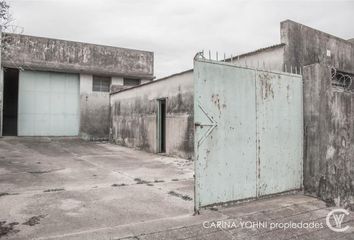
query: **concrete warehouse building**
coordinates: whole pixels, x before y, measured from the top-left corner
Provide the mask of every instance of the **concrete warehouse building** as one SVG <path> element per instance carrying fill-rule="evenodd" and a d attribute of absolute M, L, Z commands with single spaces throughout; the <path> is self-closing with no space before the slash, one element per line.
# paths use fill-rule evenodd
<path fill-rule="evenodd" d="M 16 34 L 2 33 L 1 62 L 0 97 L 0 136 L 80 136 L 86 139 L 107 139 L 109 132 L 109 94 L 110 88 L 125 88 L 151 81 L 153 77 L 153 53 L 151 52 L 61 40 Z"/>
<path fill-rule="evenodd" d="M 353 40 L 346 40 L 303 25 L 287 19 L 280 24 L 280 32 L 281 40 L 279 44 L 224 60 L 239 66 L 277 71 L 283 71 L 303 74 L 304 87 L 303 91 L 304 99 L 304 155 L 303 159 L 304 179 L 303 185 L 306 192 L 316 195 L 327 201 L 346 206 L 354 203 L 354 170 L 353 165 L 354 147 L 354 86 L 352 82 L 354 75 L 354 45 Z M 122 145 L 139 148 L 151 152 L 161 152 L 186 158 L 193 158 L 194 153 L 193 86 L 193 69 L 129 89 L 111 93 L 111 140 Z"/>
<path fill-rule="evenodd" d="M 112 93 L 111 96 L 111 140 L 121 145 L 139 148 L 151 152 L 161 152 L 190 159 L 194 156 L 193 139 L 194 135 L 193 108 L 193 74 L 192 69 L 188 71 L 176 74 L 138 86 Z"/>
<path fill-rule="evenodd" d="M 158 152 L 162 151 L 168 154 L 184 157 L 193 155 L 193 107 L 193 68 L 186 71 L 156 80 L 148 84 L 138 86 L 125 90 L 113 92 L 111 97 L 112 119 L 112 139 L 118 143 L 129 146 L 143 149 L 152 152 Z M 333 66 L 345 72 L 353 72 L 353 43 L 289 20 L 282 22 L 280 31 L 281 43 L 251 52 L 226 59 L 227 62 L 231 62 L 239 66 L 264 69 L 275 71 L 302 72 L 304 66 L 316 63 L 321 63 Z M 166 109 L 162 108 L 159 115 L 159 106 L 162 102 Z M 165 132 L 164 136 L 158 136 L 159 132 Z M 160 122 L 157 118 L 161 118 L 161 125 Z M 209 54 L 205 53 L 205 58 Z"/>

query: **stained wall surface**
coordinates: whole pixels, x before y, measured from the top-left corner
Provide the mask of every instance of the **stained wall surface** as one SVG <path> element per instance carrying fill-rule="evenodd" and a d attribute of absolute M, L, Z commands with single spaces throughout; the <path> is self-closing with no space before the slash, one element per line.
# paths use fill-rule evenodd
<path fill-rule="evenodd" d="M 123 78 L 129 78 L 140 79 L 142 83 L 150 82 L 153 78 L 153 52 L 129 49 L 85 43 L 54 39 L 16 34 L 2 33 L 2 39 L 1 66 L 5 68 L 16 68 L 22 70 L 49 72 L 75 73 L 80 75 L 80 136 L 86 139 L 108 139 L 109 131 L 109 92 L 97 92 L 92 89 L 93 75 L 100 76 L 110 77 L 112 86 L 123 88 Z M 3 81 L 1 73 L 0 84 L 0 131 L 2 126 L 2 95 Z"/>
<path fill-rule="evenodd" d="M 110 102 L 111 108 L 111 140 L 116 143 L 124 146 L 133 147 L 145 150 L 149 152 L 157 152 L 157 120 L 158 100 L 162 98 L 166 98 L 166 154 L 187 158 L 192 158 L 194 153 L 193 146 L 194 129 L 193 122 L 193 75 L 191 70 L 146 84 L 112 94 Z"/>
<path fill-rule="evenodd" d="M 284 55 L 284 64 L 291 66 L 304 66 L 317 63 L 321 63 L 333 66 L 340 69 L 349 71 L 354 69 L 354 44 L 351 42 L 329 34 L 289 20 L 281 22 L 281 42 L 285 44 Z"/>
<path fill-rule="evenodd" d="M 129 49 L 70 41 L 15 34 L 4 33 L 2 43 L 6 46 L 6 50 L 2 54 L 2 64 L 6 67 L 18 67 L 27 68 L 33 70 L 70 72 L 96 74 L 103 74 L 107 76 L 126 76 L 142 78 L 153 78 L 153 52 Z"/>
<path fill-rule="evenodd" d="M 315 195 L 325 200 L 337 205 L 347 206 L 354 203 L 353 166 L 354 157 L 353 136 L 353 86 L 345 91 L 337 87 L 332 87 L 330 66 L 349 73 L 354 72 L 354 43 L 292 21 L 288 20 L 281 23 L 281 41 L 285 44 L 284 55 L 284 63 L 290 66 L 302 66 L 304 70 L 304 124 L 305 128 L 304 139 L 304 188 L 305 192 Z"/>
<path fill-rule="evenodd" d="M 304 67 L 304 120 L 305 124 L 304 161 L 304 183 L 305 191 L 309 193 L 317 196 L 331 204 L 334 204 L 352 208 L 354 205 L 354 103 L 354 94 L 353 90 L 345 90 L 340 87 L 332 86 L 331 71 L 328 66 L 319 64 L 314 64 Z"/>
<path fill-rule="evenodd" d="M 283 44 L 276 45 L 261 49 L 249 53 L 243 54 L 239 56 L 233 57 L 232 62 L 229 58 L 229 62 L 233 63 L 238 66 L 242 66 L 247 67 L 267 70 L 276 71 L 283 71 L 283 61 L 284 51 L 285 45 Z"/>

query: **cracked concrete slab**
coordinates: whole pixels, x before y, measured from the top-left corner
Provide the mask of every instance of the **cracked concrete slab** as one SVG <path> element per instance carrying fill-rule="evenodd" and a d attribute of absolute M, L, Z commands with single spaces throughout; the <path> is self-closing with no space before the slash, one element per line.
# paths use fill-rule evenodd
<path fill-rule="evenodd" d="M 193 216 L 193 202 L 168 194 L 171 190 L 193 198 L 193 169 L 192 162 L 184 159 L 173 158 L 151 154 L 107 143 L 87 142 L 73 138 L 1 138 L 0 143 L 0 194 L 0 221 L 20 223 L 13 226 L 15 230 L 4 237 L 11 239 L 26 238 L 47 238 L 71 235 L 116 227 L 184 216 Z M 27 222 L 32 224 L 23 224 Z"/>

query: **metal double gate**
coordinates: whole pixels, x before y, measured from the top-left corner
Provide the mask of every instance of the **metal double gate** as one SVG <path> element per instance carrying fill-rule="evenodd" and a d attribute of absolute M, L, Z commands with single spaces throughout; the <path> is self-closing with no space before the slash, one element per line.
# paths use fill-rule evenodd
<path fill-rule="evenodd" d="M 200 207 L 232 201 L 258 197 L 302 188 L 303 148 L 303 116 L 302 77 L 294 74 L 278 72 L 272 72 L 240 67 L 227 63 L 208 60 L 201 58 L 196 58 L 194 62 L 194 86 L 195 155 L 195 210 L 198 211 Z"/>

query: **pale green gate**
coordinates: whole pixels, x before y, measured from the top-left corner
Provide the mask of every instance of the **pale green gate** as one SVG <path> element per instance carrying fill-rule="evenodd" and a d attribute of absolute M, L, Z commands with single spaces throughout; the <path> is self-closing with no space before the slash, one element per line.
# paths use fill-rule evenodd
<path fill-rule="evenodd" d="M 78 136 L 79 132 L 79 120 L 80 115 L 79 108 L 79 76 L 74 74 L 34 71 L 20 71 L 19 80 L 19 92 L 18 115 L 18 136 Z"/>
<path fill-rule="evenodd" d="M 194 100 L 195 142 L 195 208 L 198 212 L 200 207 L 251 198 L 257 198 L 265 195 L 283 192 L 302 188 L 303 140 L 303 115 L 302 76 L 286 73 L 265 71 L 241 67 L 226 63 L 197 58 L 194 62 L 194 86 L 195 96 Z"/>

